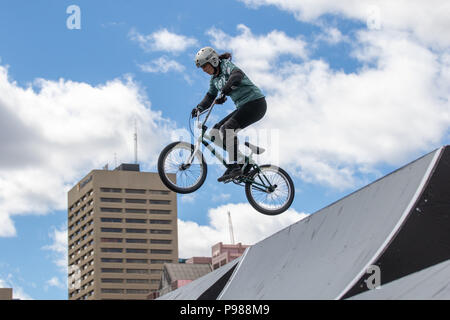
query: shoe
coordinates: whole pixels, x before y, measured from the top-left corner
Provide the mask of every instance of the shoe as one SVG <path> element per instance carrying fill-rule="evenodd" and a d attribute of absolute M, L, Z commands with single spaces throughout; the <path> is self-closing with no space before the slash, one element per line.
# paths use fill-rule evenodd
<path fill-rule="evenodd" d="M 219 183 L 239 176 L 242 175 L 241 165 L 237 164 L 232 164 L 234 165 L 230 165 L 222 176 L 217 179 Z"/>

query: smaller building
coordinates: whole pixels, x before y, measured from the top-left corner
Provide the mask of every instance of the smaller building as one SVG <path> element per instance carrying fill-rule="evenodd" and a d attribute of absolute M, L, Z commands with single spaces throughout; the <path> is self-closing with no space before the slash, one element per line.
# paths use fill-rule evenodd
<path fill-rule="evenodd" d="M 190 264 L 211 264 L 212 262 L 212 258 L 210 257 L 193 257 L 186 260 L 185 263 Z"/>
<path fill-rule="evenodd" d="M 13 298 L 13 289 L 11 288 L 0 288 L 0 300 L 12 300 Z"/>
<path fill-rule="evenodd" d="M 221 241 L 212 247 L 212 265 L 213 271 L 241 256 L 250 245 L 243 245 L 242 243 L 234 244 L 223 244 Z"/>
<path fill-rule="evenodd" d="M 148 299 L 152 300 L 157 298 L 171 291 L 175 290 L 212 271 L 210 263 L 205 264 L 183 263 L 185 264 L 168 263 L 164 263 L 163 270 L 161 276 L 160 285 L 158 290 L 151 293 L 148 297 Z"/>

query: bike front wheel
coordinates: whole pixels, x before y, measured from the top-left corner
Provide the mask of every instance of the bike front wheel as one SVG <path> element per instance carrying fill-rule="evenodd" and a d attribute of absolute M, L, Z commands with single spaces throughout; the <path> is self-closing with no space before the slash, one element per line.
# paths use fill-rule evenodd
<path fill-rule="evenodd" d="M 249 179 L 250 181 L 245 184 L 246 197 L 253 208 L 262 213 L 268 215 L 277 215 L 282 213 L 288 209 L 294 200 L 295 190 L 293 182 L 287 172 L 277 166 L 269 165 L 263 165 L 249 173 Z"/>
<path fill-rule="evenodd" d="M 184 142 L 174 142 L 165 147 L 161 153 L 158 160 L 158 172 L 161 179 L 165 186 L 171 190 L 178 193 L 185 194 L 193 192 L 200 188 L 206 179 L 207 171 L 207 166 L 205 161 L 201 152 L 197 152 L 194 157 L 191 164 L 186 164 L 194 151 L 194 147 L 192 144 Z"/>

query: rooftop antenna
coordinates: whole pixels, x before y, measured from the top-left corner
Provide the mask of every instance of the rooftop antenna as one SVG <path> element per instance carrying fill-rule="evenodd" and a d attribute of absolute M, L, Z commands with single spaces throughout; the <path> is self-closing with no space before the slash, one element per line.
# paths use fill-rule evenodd
<path fill-rule="evenodd" d="M 135 130 L 134 135 L 134 163 L 137 164 L 138 162 L 138 152 L 137 135 L 137 122 L 135 118 L 134 121 L 134 126 Z"/>
<path fill-rule="evenodd" d="M 114 167 L 117 168 L 117 153 L 114 153 Z"/>
<path fill-rule="evenodd" d="M 235 244 L 233 228 L 232 223 L 230 211 L 228 211 L 228 219 L 229 225 L 230 239 L 233 246 Z"/>

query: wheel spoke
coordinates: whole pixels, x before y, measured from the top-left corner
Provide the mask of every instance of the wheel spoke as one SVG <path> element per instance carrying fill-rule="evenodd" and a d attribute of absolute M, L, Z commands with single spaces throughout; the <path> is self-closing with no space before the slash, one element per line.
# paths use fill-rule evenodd
<path fill-rule="evenodd" d="M 250 191 L 251 195 L 258 206 L 266 210 L 277 210 L 283 208 L 289 200 L 292 191 L 289 183 L 286 177 L 279 171 L 273 168 L 267 167 L 269 168 L 261 168 L 261 172 L 256 176 L 254 180 L 263 183 L 266 187 L 266 191 L 262 191 L 261 187 L 251 186 Z M 277 186 L 273 192 L 269 192 L 268 189 L 267 180 L 271 186 Z"/>
<path fill-rule="evenodd" d="M 200 180 L 202 176 L 204 168 L 202 164 L 201 154 L 196 154 L 190 166 L 184 169 L 182 167 L 189 159 L 192 153 L 191 147 L 190 145 L 178 144 L 166 154 L 164 161 L 164 173 L 166 177 L 174 186 L 185 189 L 195 186 Z M 170 176 L 172 173 L 174 177 Z"/>

